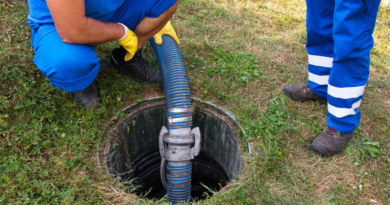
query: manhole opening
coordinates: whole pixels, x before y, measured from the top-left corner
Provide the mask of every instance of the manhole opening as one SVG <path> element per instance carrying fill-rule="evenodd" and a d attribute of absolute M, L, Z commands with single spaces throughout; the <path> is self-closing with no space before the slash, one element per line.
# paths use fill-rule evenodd
<path fill-rule="evenodd" d="M 130 106 L 124 110 L 124 117 L 115 123 L 114 127 L 108 132 L 108 138 L 105 143 L 101 155 L 104 162 L 111 174 L 121 177 L 123 181 L 131 182 L 134 191 L 137 195 L 152 199 L 159 199 L 165 196 L 166 192 L 161 182 L 160 175 L 160 162 L 161 160 L 158 148 L 158 135 L 162 126 L 166 125 L 165 104 L 164 98 L 155 98 Z M 192 162 L 192 192 L 191 196 L 193 200 L 201 200 L 208 196 L 212 196 L 212 192 L 217 192 L 229 182 L 239 175 L 243 165 L 243 161 L 241 155 L 240 142 L 237 134 L 241 129 L 232 116 L 218 107 L 209 103 L 197 103 L 193 117 L 193 127 L 199 127 L 202 135 L 201 152 Z"/>
<path fill-rule="evenodd" d="M 150 199 L 159 199 L 165 196 L 165 190 L 160 179 L 160 157 L 159 150 L 157 149 L 145 153 L 134 160 L 131 164 L 132 169 L 128 170 L 126 174 L 122 175 L 122 179 L 125 181 L 132 180 L 132 184 L 138 188 L 134 191 L 138 195 L 144 196 Z M 192 173 L 192 193 L 191 197 L 195 200 L 200 200 L 207 196 L 213 195 L 211 191 L 219 191 L 220 188 L 226 185 L 230 178 L 226 174 L 221 166 L 214 160 L 202 152 L 201 154 L 192 161 L 193 168 Z"/>

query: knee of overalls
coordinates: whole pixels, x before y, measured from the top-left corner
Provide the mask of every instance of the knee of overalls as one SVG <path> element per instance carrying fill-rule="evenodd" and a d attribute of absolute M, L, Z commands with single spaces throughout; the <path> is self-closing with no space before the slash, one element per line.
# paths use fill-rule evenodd
<path fill-rule="evenodd" d="M 41 36 L 38 42 L 34 44 L 35 55 L 33 59 L 36 65 L 45 76 L 48 77 L 52 85 L 68 92 L 75 92 L 84 89 L 89 86 L 96 77 L 100 69 L 99 59 L 96 54 L 95 49 L 94 51 L 95 46 L 85 45 L 68 44 L 64 43 L 55 30 Z"/>

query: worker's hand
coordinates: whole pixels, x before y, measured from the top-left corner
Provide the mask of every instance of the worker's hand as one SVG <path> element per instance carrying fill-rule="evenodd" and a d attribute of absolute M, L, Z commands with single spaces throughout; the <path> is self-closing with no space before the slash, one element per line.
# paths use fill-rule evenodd
<path fill-rule="evenodd" d="M 121 39 L 117 40 L 117 41 L 121 46 L 127 50 L 127 54 L 125 55 L 124 60 L 127 61 L 131 60 L 138 49 L 137 50 L 138 43 L 138 39 L 134 32 L 133 32 L 126 27 L 125 25 L 121 24 L 125 29 L 126 33 L 125 34 Z"/>
<path fill-rule="evenodd" d="M 172 26 L 170 21 L 168 21 L 166 25 L 155 35 L 152 37 L 154 38 L 157 45 L 161 45 L 162 43 L 162 35 L 168 35 L 174 39 L 179 46 L 180 44 L 180 42 L 177 36 L 175 31 Z"/>

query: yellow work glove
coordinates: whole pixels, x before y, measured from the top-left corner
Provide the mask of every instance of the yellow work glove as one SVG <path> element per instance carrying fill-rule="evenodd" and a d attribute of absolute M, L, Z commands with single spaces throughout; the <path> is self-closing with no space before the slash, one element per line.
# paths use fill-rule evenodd
<path fill-rule="evenodd" d="M 138 43 L 138 39 L 134 32 L 133 32 L 126 27 L 125 25 L 121 24 L 124 27 L 125 31 L 125 35 L 120 39 L 116 41 L 122 46 L 122 47 L 126 49 L 127 53 L 124 58 L 125 61 L 128 61 L 132 59 L 134 55 L 137 51 Z"/>
<path fill-rule="evenodd" d="M 154 38 L 157 45 L 161 45 L 162 43 L 162 35 L 168 35 L 174 39 L 179 46 L 180 44 L 180 42 L 177 36 L 175 31 L 172 26 L 170 21 L 168 21 L 166 25 L 155 35 L 152 37 Z"/>

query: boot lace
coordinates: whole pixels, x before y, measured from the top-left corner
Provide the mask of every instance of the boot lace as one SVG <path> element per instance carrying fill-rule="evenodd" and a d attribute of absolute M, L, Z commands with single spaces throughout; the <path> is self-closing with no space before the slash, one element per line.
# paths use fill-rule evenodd
<path fill-rule="evenodd" d="M 325 131 L 328 133 L 332 135 L 333 135 L 338 131 L 330 127 L 327 127 L 329 128 Z"/>
<path fill-rule="evenodd" d="M 307 92 L 310 91 L 310 87 L 306 84 L 302 86 L 302 89 L 305 94 Z"/>
<path fill-rule="evenodd" d="M 148 63 L 143 57 L 144 56 L 137 56 L 135 60 L 136 60 L 138 65 L 141 67 L 142 73 L 144 76 L 148 78 L 148 71 L 149 73 L 148 68 L 149 64 Z"/>

